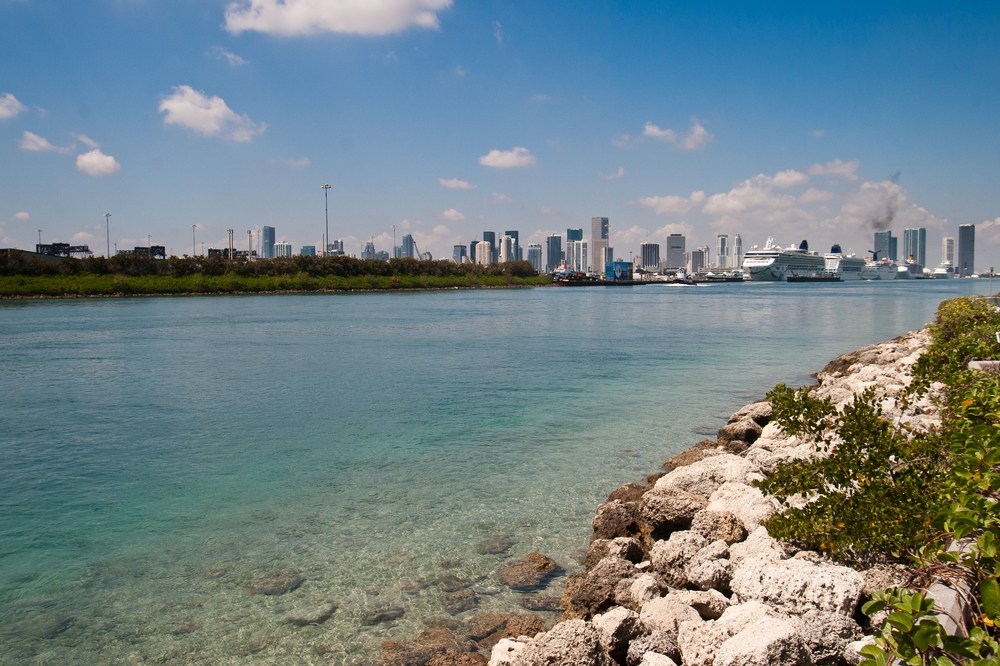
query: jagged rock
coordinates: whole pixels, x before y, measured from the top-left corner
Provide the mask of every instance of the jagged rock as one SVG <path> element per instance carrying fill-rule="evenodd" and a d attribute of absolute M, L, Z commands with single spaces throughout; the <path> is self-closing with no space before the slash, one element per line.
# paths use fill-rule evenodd
<path fill-rule="evenodd" d="M 641 661 L 639 662 L 639 666 L 677 666 L 676 662 L 664 655 L 651 651 L 644 654 Z"/>
<path fill-rule="evenodd" d="M 863 638 L 849 643 L 845 648 L 843 655 L 844 661 L 851 666 L 857 666 L 863 658 L 859 651 L 867 645 L 872 645 L 876 642 L 873 636 L 866 636 Z"/>
<path fill-rule="evenodd" d="M 708 499 L 722 484 L 729 482 L 744 483 L 764 478 L 752 463 L 738 456 L 726 453 L 721 453 L 686 466 L 675 469 L 658 481 L 651 492 L 657 492 L 670 488 L 676 488 Z"/>
<path fill-rule="evenodd" d="M 519 657 L 524 648 L 526 643 L 511 639 L 502 639 L 492 648 L 489 666 L 519 666 L 522 662 L 519 661 Z"/>
<path fill-rule="evenodd" d="M 718 619 L 717 623 L 727 626 L 734 635 L 739 633 L 749 625 L 763 618 L 775 615 L 773 609 L 758 601 L 752 600 L 741 604 L 728 606 Z"/>
<path fill-rule="evenodd" d="M 485 655 L 473 652 L 464 652 L 460 653 L 448 653 L 438 654 L 433 657 L 427 662 L 427 666 L 487 666 L 489 661 Z"/>
<path fill-rule="evenodd" d="M 590 572 L 575 574 L 569 577 L 561 602 L 564 612 L 563 619 L 580 618 L 588 618 L 609 608 L 615 603 L 615 589 L 619 582 L 635 575 L 636 571 L 632 563 L 616 557 L 602 559 Z"/>
<path fill-rule="evenodd" d="M 698 512 L 692 521 L 691 530 L 699 534 L 709 541 L 724 540 L 727 544 L 731 544 L 743 541 L 747 536 L 748 532 L 741 519 L 732 512 L 727 510 L 710 510 L 706 509 Z"/>
<path fill-rule="evenodd" d="M 499 580 L 513 589 L 533 589 L 544 585 L 557 569 L 556 563 L 548 557 L 536 552 L 531 552 L 523 559 L 506 563 L 499 569 Z"/>
<path fill-rule="evenodd" d="M 266 595 L 280 595 L 297 589 L 305 580 L 296 569 L 289 568 L 281 570 L 272 570 L 253 579 L 249 589 L 251 595 L 261 594 Z"/>
<path fill-rule="evenodd" d="M 706 540 L 701 536 L 691 531 L 680 531 L 672 533 L 669 539 L 656 542 L 651 552 L 650 558 L 654 571 L 661 575 L 666 584 L 676 587 L 684 587 L 688 582 L 685 571 L 686 564 L 693 559 L 697 552 L 707 544 Z"/>
<path fill-rule="evenodd" d="M 760 437 L 763 428 L 750 418 L 745 418 L 731 422 L 718 431 L 717 439 L 720 448 L 731 453 L 741 453 Z"/>
<path fill-rule="evenodd" d="M 464 628 L 464 623 L 454 618 L 443 616 L 430 616 L 422 619 L 422 622 L 425 626 L 434 628 L 439 627 L 447 628 L 453 631 L 456 631 Z"/>
<path fill-rule="evenodd" d="M 806 560 L 791 560 L 775 561 L 767 558 L 755 557 L 743 560 L 735 568 L 730 585 L 735 596 L 741 601 L 755 599 L 792 614 L 801 614 L 813 609 L 835 612 L 849 616 L 854 613 L 864 584 L 862 575 L 850 568 L 829 564 L 815 564 Z"/>
<path fill-rule="evenodd" d="M 710 620 L 706 622 L 695 622 L 687 621 L 680 624 L 678 636 L 678 644 L 684 666 L 712 666 L 716 653 L 721 646 L 731 635 L 729 628 Z"/>
<path fill-rule="evenodd" d="M 728 558 L 729 551 L 725 541 L 718 540 L 707 545 L 698 551 L 685 567 L 684 572 L 689 584 L 703 590 L 715 589 L 728 594 L 730 588 L 729 583 L 732 576 L 732 566 Z"/>
<path fill-rule="evenodd" d="M 641 545 L 636 538 L 618 537 L 614 539 L 596 539 L 590 543 L 584 563 L 585 567 L 589 570 L 605 557 L 614 556 L 635 563 L 640 562 L 643 556 Z"/>
<path fill-rule="evenodd" d="M 469 620 L 466 626 L 466 630 L 470 638 L 475 641 L 482 649 L 492 649 L 501 639 L 525 636 L 532 637 L 545 630 L 545 626 L 537 617 L 528 615 L 483 613 L 475 616 Z"/>
<path fill-rule="evenodd" d="M 646 654 L 650 652 L 668 657 L 673 660 L 680 661 L 680 654 L 676 639 L 676 635 L 672 635 L 668 632 L 654 630 L 649 634 L 639 637 L 632 641 L 629 647 L 625 662 L 627 666 L 637 666 L 643 662 Z"/>
<path fill-rule="evenodd" d="M 779 541 L 770 537 L 765 527 L 759 526 L 744 542 L 730 546 L 730 560 L 735 567 L 744 560 L 752 558 L 762 558 L 773 561 L 785 560 L 787 556 Z"/>
<path fill-rule="evenodd" d="M 651 489 L 659 479 L 666 475 L 666 472 L 655 472 L 647 475 L 644 480 L 646 485 L 645 491 Z"/>
<path fill-rule="evenodd" d="M 477 595 L 472 589 L 466 589 L 445 596 L 443 600 L 443 604 L 445 611 L 453 615 L 475 608 L 478 603 Z"/>
<path fill-rule="evenodd" d="M 763 427 L 769 424 L 772 416 L 772 408 L 769 402 L 765 400 L 749 404 L 743 407 L 730 417 L 729 423 L 737 422 L 747 418 L 751 419 L 760 426 Z"/>
<path fill-rule="evenodd" d="M 640 534 L 638 503 L 614 500 L 600 505 L 592 522 L 594 532 L 591 539 L 613 539 L 617 537 L 632 537 Z"/>
<path fill-rule="evenodd" d="M 876 565 L 862 572 L 864 579 L 864 586 L 862 592 L 862 597 L 869 598 L 875 593 L 894 587 L 906 587 L 910 576 L 905 566 L 899 565 Z"/>
<path fill-rule="evenodd" d="M 639 515 L 642 523 L 655 538 L 665 538 L 672 532 L 689 528 L 696 513 L 708 506 L 705 498 L 671 487 L 658 488 L 662 478 L 655 488 L 643 496 L 639 504 Z"/>
<path fill-rule="evenodd" d="M 788 435 L 775 423 L 770 423 L 762 432 L 760 437 L 748 450 L 744 455 L 746 459 L 752 462 L 764 473 L 768 475 L 773 474 L 779 464 L 810 458 L 815 455 L 815 447 L 811 441 Z"/>
<path fill-rule="evenodd" d="M 558 611 L 562 610 L 559 597 L 535 594 L 527 594 L 521 596 L 520 603 L 523 608 L 533 611 Z"/>
<path fill-rule="evenodd" d="M 625 502 L 637 502 L 648 489 L 648 488 L 632 482 L 629 482 L 613 491 L 608 497 L 606 502 L 610 502 L 615 500 L 619 500 Z"/>
<path fill-rule="evenodd" d="M 617 662 L 621 663 L 625 661 L 630 642 L 639 635 L 645 632 L 645 628 L 641 622 L 637 613 L 622 607 L 616 607 L 604 613 L 594 616 L 592 623 L 598 633 L 600 642 L 604 648 Z"/>
<path fill-rule="evenodd" d="M 861 638 L 863 634 L 859 625 L 851 618 L 841 614 L 817 610 L 811 610 L 797 618 L 799 632 L 810 651 L 817 666 L 837 666 L 842 663 L 843 655 L 849 643 Z"/>
<path fill-rule="evenodd" d="M 459 642 L 451 631 L 445 628 L 428 628 L 422 632 L 416 640 L 404 643 L 400 643 L 393 641 L 385 641 L 382 645 L 382 652 L 379 659 L 375 662 L 376 666 L 424 666 L 436 655 L 448 652 L 458 653 L 464 651 L 465 647 Z"/>
<path fill-rule="evenodd" d="M 701 621 L 701 617 L 695 609 L 668 594 L 667 596 L 649 600 L 642 607 L 640 614 L 640 620 L 651 630 L 664 631 L 676 640 L 679 624 L 684 621 Z"/>
<path fill-rule="evenodd" d="M 776 618 L 764 618 L 748 625 L 744 630 L 725 641 L 717 651 L 714 660 L 714 666 L 811 666 L 813 662 L 808 649 L 792 622 Z"/>
<path fill-rule="evenodd" d="M 681 467 L 689 465 L 699 461 L 710 455 L 717 453 L 718 444 L 715 440 L 706 439 L 699 442 L 677 455 L 667 459 L 663 464 L 664 468 L 672 470 Z M 650 481 L 647 476 L 647 485 L 653 485 L 657 481 Z M 663 473 L 659 478 L 666 475 Z"/>
<path fill-rule="evenodd" d="M 779 505 L 776 499 L 772 497 L 767 497 L 758 489 L 743 483 L 730 482 L 722 485 L 712 493 L 705 511 L 714 512 L 725 512 L 733 514 L 740 520 L 747 532 L 751 533 L 778 511 Z"/>
<path fill-rule="evenodd" d="M 713 589 L 706 591 L 700 591 L 682 590 L 671 592 L 671 596 L 695 609 L 704 619 L 709 620 L 718 619 L 730 606 L 730 601 L 719 591 Z"/>
<path fill-rule="evenodd" d="M 665 590 L 663 585 L 655 575 L 648 573 L 644 573 L 635 578 L 628 586 L 628 598 L 630 602 L 627 606 L 635 610 L 640 609 L 645 602 L 653 598 L 661 597 Z"/>
<path fill-rule="evenodd" d="M 557 624 L 552 630 L 537 635 L 528 642 L 520 652 L 515 663 L 524 665 L 567 666 L 614 666 L 613 661 L 601 645 L 597 631 L 591 624 L 579 619 L 574 619 Z"/>
<path fill-rule="evenodd" d="M 304 626 L 314 624 L 321 624 L 331 617 L 338 607 L 337 604 L 328 602 L 317 606 L 305 606 L 294 609 L 287 614 L 285 618 L 286 622 L 300 626 Z"/>

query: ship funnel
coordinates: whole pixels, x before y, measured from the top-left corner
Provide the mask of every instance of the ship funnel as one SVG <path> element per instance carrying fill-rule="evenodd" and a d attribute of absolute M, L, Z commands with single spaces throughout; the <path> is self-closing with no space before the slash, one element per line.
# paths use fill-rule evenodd
<path fill-rule="evenodd" d="M 808 251 L 809 248 L 807 240 L 802 240 L 799 246 L 799 249 L 804 251 Z"/>
<path fill-rule="evenodd" d="M 831 253 L 836 254 L 841 254 L 842 252 L 841 246 L 838 244 L 834 244 L 831 248 Z"/>

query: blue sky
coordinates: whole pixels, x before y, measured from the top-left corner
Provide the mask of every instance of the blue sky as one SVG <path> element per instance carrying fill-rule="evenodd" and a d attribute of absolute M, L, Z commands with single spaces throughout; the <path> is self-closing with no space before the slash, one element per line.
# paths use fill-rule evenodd
<path fill-rule="evenodd" d="M 324 221 L 322 183 L 330 182 L 330 231 L 354 252 L 372 236 L 379 249 L 390 249 L 393 223 L 439 257 L 488 230 L 519 229 L 523 245 L 572 226 L 588 228 L 592 215 L 609 216 L 616 255 L 625 256 L 647 238 L 663 243 L 667 232 L 686 233 L 689 247 L 713 243 L 716 233 L 741 233 L 746 248 L 773 236 L 784 245 L 807 238 L 815 249 L 837 242 L 860 253 L 871 248 L 872 222 L 893 211 L 892 229 L 928 226 L 928 264 L 939 261 L 941 235 L 956 235 L 958 224 L 977 223 L 977 268 L 1000 263 L 1000 208 L 996 186 L 1000 136 L 1000 11 L 984 4 L 861 3 L 792 4 L 477 2 L 438 0 L 362 0 L 48 0 L 0 0 L 0 246 L 32 247 L 41 228 L 43 240 L 88 242 L 96 250 L 104 247 L 104 212 L 111 212 L 111 241 L 125 247 L 152 241 L 190 254 L 192 223 L 207 246 L 222 245 L 229 227 L 245 242 L 246 231 L 270 224 L 295 247 L 319 243 Z"/>

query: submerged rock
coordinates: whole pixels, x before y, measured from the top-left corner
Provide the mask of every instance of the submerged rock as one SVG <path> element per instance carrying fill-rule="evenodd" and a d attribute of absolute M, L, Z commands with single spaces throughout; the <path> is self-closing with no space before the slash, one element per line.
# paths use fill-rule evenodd
<path fill-rule="evenodd" d="M 490 650 L 503 639 L 523 636 L 532 637 L 545 630 L 544 624 L 536 617 L 528 615 L 484 613 L 477 615 L 470 619 L 466 626 L 469 636 L 483 649 Z"/>
<path fill-rule="evenodd" d="M 531 589 L 540 587 L 547 583 L 550 577 L 556 573 L 557 565 L 553 560 L 537 552 L 531 552 L 523 559 L 509 562 L 502 565 L 499 571 L 499 578 L 502 583 L 514 589 Z"/>
<path fill-rule="evenodd" d="M 527 594 L 522 596 L 520 600 L 521 606 L 528 610 L 537 611 L 561 611 L 562 609 L 559 597 L 536 594 Z"/>
<path fill-rule="evenodd" d="M 338 607 L 335 603 L 328 602 L 317 606 L 309 607 L 302 607 L 294 609 L 286 615 L 285 621 L 298 626 L 315 625 L 321 624 L 331 617 Z"/>
<path fill-rule="evenodd" d="M 453 615 L 470 610 L 476 607 L 478 603 L 477 595 L 472 589 L 466 589 L 445 596 L 443 603 L 445 611 Z"/>
<path fill-rule="evenodd" d="M 362 617 L 362 624 L 370 626 L 392 621 L 399 618 L 404 615 L 404 609 L 400 607 L 390 607 L 373 610 Z"/>
<path fill-rule="evenodd" d="M 481 541 L 476 545 L 476 553 L 483 555 L 504 553 L 512 547 L 514 543 L 509 534 L 503 533 L 496 533 Z"/>
<path fill-rule="evenodd" d="M 296 569 L 291 568 L 279 570 L 273 570 L 259 576 L 253 580 L 250 586 L 250 594 L 279 595 L 295 590 L 306 580 Z"/>
<path fill-rule="evenodd" d="M 383 642 L 381 655 L 376 662 L 376 666 L 425 666 L 435 657 L 448 653 L 459 653 L 465 651 L 465 646 L 460 643 L 451 631 L 445 628 L 430 628 L 423 631 L 415 641 L 402 643 L 391 641 Z"/>

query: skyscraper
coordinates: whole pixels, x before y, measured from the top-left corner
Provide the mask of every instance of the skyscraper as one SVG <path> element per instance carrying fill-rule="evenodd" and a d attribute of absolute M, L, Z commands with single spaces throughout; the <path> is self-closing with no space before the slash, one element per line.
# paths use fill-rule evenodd
<path fill-rule="evenodd" d="M 571 241 L 583 241 L 583 229 L 581 228 L 579 229 L 567 229 L 567 233 L 566 237 L 567 243 Z"/>
<path fill-rule="evenodd" d="M 604 259 L 606 254 L 605 250 L 609 247 L 610 243 L 609 224 L 609 218 L 605 217 L 592 217 L 592 231 L 590 248 L 593 258 L 592 272 L 600 274 L 604 273 Z"/>
<path fill-rule="evenodd" d="M 569 270 L 577 272 L 586 272 L 589 266 L 588 259 L 588 245 L 586 241 L 580 240 L 568 240 L 566 251 L 566 263 Z"/>
<path fill-rule="evenodd" d="M 529 244 L 527 251 L 527 261 L 531 263 L 537 273 L 541 274 L 543 270 L 542 246 L 539 244 Z"/>
<path fill-rule="evenodd" d="M 275 237 L 275 227 L 265 226 L 264 225 L 261 252 L 263 258 L 272 258 L 276 255 L 274 253 Z"/>
<path fill-rule="evenodd" d="M 360 258 L 363 260 L 374 260 L 376 255 L 375 247 L 372 241 L 367 241 L 364 246 Z"/>
<path fill-rule="evenodd" d="M 562 261 L 562 238 L 558 235 L 551 235 L 546 238 L 546 267 L 545 272 L 551 273 Z"/>
<path fill-rule="evenodd" d="M 316 253 L 315 246 L 302 246 L 300 249 L 300 256 L 308 256 L 315 257 Z"/>
<path fill-rule="evenodd" d="M 278 242 L 273 245 L 272 253 L 274 258 L 283 257 L 292 257 L 292 247 L 290 243 L 284 242 Z"/>
<path fill-rule="evenodd" d="M 401 254 L 401 258 L 418 258 L 415 251 L 413 239 L 411 234 L 406 234 L 402 237 Z"/>
<path fill-rule="evenodd" d="M 515 230 L 504 231 L 504 235 L 512 237 L 513 244 L 513 252 L 511 261 L 520 260 L 523 258 L 521 246 L 519 244 L 519 232 Z"/>
<path fill-rule="evenodd" d="M 476 251 L 476 247 L 480 241 L 476 240 L 471 240 L 469 246 L 469 256 L 470 260 L 474 263 L 476 262 L 477 253 Z"/>
<path fill-rule="evenodd" d="M 975 224 L 966 224 L 959 226 L 957 261 L 955 268 L 955 275 L 969 276 L 975 273 L 974 263 L 975 247 Z"/>
<path fill-rule="evenodd" d="M 490 263 L 496 263 L 498 260 L 498 249 L 496 241 L 496 236 L 495 232 L 489 231 L 484 231 L 482 235 L 483 237 L 481 242 L 490 244 Z"/>
<path fill-rule="evenodd" d="M 942 256 L 941 261 L 942 263 L 946 262 L 951 263 L 954 267 L 955 252 L 954 254 L 955 246 L 955 241 L 953 237 L 942 237 Z"/>
<path fill-rule="evenodd" d="M 649 271 L 658 271 L 660 262 L 660 245 L 657 243 L 651 243 L 647 242 L 640 245 L 640 264 L 643 269 Z"/>
<path fill-rule="evenodd" d="M 903 260 L 912 260 L 926 267 L 926 228 L 921 228 L 917 229 L 911 228 L 909 229 L 904 229 L 904 241 Z"/>
<path fill-rule="evenodd" d="M 708 267 L 709 267 L 709 250 L 708 246 L 702 246 L 690 252 L 690 261 L 688 265 L 688 271 L 691 273 L 696 273 Z"/>
<path fill-rule="evenodd" d="M 453 261 L 458 264 L 463 264 L 463 259 L 467 257 L 467 247 L 463 244 L 454 245 L 453 252 Z"/>
<path fill-rule="evenodd" d="M 733 269 L 740 269 L 742 266 L 743 257 L 744 255 L 741 236 L 738 234 L 734 235 L 732 251 L 733 263 Z"/>
<path fill-rule="evenodd" d="M 505 263 L 517 260 L 516 259 L 515 241 L 513 237 L 505 235 L 500 238 L 499 247 L 499 263 Z"/>
<path fill-rule="evenodd" d="M 729 250 L 729 240 L 728 235 L 724 234 L 717 235 L 716 264 L 716 268 L 728 268 Z"/>
<path fill-rule="evenodd" d="M 482 265 L 487 265 L 492 263 L 492 246 L 486 242 L 479 242 L 476 246 L 476 263 Z"/>
<path fill-rule="evenodd" d="M 684 268 L 686 261 L 686 238 L 681 234 L 674 234 L 668 235 L 666 243 L 666 269 L 675 269 Z"/>
<path fill-rule="evenodd" d="M 892 236 L 891 229 L 884 231 L 874 233 L 874 250 L 877 254 L 877 259 L 887 259 L 895 261 L 897 257 L 897 243 L 898 239 Z"/>

